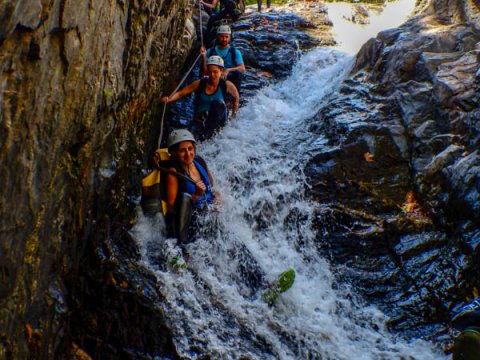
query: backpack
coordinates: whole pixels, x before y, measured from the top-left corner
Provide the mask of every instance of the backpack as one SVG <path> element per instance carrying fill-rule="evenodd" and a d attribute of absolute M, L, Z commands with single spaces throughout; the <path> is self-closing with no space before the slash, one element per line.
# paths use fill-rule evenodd
<path fill-rule="evenodd" d="M 165 216 L 167 212 L 166 193 L 166 172 L 159 170 L 162 169 L 167 169 L 172 167 L 173 163 L 170 159 L 170 155 L 167 148 L 160 149 L 157 149 L 154 155 L 153 159 L 155 167 L 149 174 L 142 179 L 142 197 L 141 204 L 145 214 L 154 214 L 160 211 Z"/>
<path fill-rule="evenodd" d="M 238 65 L 236 61 L 236 48 L 230 45 L 229 49 L 224 59 L 228 57 L 229 54 L 231 54 L 234 65 L 236 66 Z M 210 53 L 209 56 L 213 56 L 214 55 L 222 57 L 217 53 L 216 48 L 215 46 L 211 48 L 209 50 Z"/>

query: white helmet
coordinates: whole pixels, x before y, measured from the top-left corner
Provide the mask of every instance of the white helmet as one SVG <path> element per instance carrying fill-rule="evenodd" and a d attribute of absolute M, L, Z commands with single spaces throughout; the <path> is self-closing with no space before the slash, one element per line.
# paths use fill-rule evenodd
<path fill-rule="evenodd" d="M 217 29 L 217 35 L 224 34 L 232 35 L 231 34 L 231 30 L 230 26 L 226 25 L 220 25 Z"/>
<path fill-rule="evenodd" d="M 209 57 L 207 61 L 207 66 L 210 65 L 214 65 L 218 66 L 222 68 L 224 68 L 224 61 L 222 57 L 221 56 L 213 55 Z"/>
<path fill-rule="evenodd" d="M 172 146 L 184 141 L 192 141 L 196 145 L 196 141 L 192 133 L 185 129 L 177 129 L 172 131 L 169 135 L 167 139 L 167 147 L 169 148 Z"/>

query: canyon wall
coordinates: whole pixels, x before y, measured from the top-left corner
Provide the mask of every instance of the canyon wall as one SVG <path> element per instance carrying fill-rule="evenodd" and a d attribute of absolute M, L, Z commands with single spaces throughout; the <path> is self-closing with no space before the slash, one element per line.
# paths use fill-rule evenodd
<path fill-rule="evenodd" d="M 0 11 L 0 188 L 0 358 L 13 359 L 39 358 L 43 359 L 64 358 L 65 354 L 82 352 L 82 339 L 76 338 L 74 320 L 81 313 L 75 307 L 87 298 L 100 294 L 115 281 L 100 259 L 91 259 L 92 251 L 106 240 L 115 238 L 115 231 L 125 234 L 121 228 L 133 214 L 128 207 L 139 196 L 140 170 L 156 146 L 159 124 L 155 112 L 160 92 L 171 88 L 171 83 L 176 81 L 195 37 L 191 15 L 194 3 L 177 0 L 103 0 L 97 1 L 43 0 L 2 1 Z M 92 286 L 79 280 L 89 271 L 97 271 L 98 284 Z M 131 339 L 116 339 L 120 342 L 135 344 Z M 92 315 L 91 324 L 101 322 Z M 95 288 L 99 294 L 87 293 Z M 98 269 L 85 269 L 96 264 Z M 126 326 L 127 322 L 110 326 Z M 127 315 L 117 313 L 117 319 Z"/>

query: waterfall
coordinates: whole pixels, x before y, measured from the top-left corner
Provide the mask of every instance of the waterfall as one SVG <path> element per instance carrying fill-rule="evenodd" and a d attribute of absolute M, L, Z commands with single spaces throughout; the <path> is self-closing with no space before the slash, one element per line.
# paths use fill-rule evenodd
<path fill-rule="evenodd" d="M 353 59 L 333 49 L 316 49 L 302 56 L 289 78 L 263 89 L 239 111 L 238 119 L 230 122 L 217 136 L 198 146 L 198 153 L 206 159 L 222 198 L 221 208 L 202 217 L 197 240 L 189 245 L 190 258 L 187 269 L 175 270 L 165 264 L 178 250 L 174 239 L 164 239 L 162 218 L 145 218 L 140 211 L 132 233 L 141 248 L 144 264 L 156 274 L 167 320 L 171 327 L 178 353 L 193 360 L 207 355 L 214 359 L 388 359 L 440 359 L 444 357 L 431 343 L 421 340 L 410 342 L 388 332 L 385 326 L 386 317 L 376 308 L 362 302 L 349 285 L 339 282 L 326 260 L 318 255 L 312 224 L 313 210 L 322 205 L 313 203 L 303 195 L 310 189 L 301 170 L 311 150 L 327 146 L 325 140 L 308 132 L 308 121 L 322 106 L 328 106 L 329 95 L 335 92 L 351 65 Z M 281 272 L 290 267 L 296 269 L 296 280 L 292 288 L 281 295 L 273 306 L 268 306 L 259 295 Z"/>

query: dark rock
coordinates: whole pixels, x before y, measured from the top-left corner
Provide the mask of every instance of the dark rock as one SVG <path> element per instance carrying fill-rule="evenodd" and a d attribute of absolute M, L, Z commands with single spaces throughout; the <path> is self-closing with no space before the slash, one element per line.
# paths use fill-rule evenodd
<path fill-rule="evenodd" d="M 2 77 L 0 129 L 1 143 L 0 248 L 3 256 L 0 271 L 0 334 L 10 340 L 4 353 L 2 340 L 0 354 L 10 353 L 15 358 L 66 358 L 73 350 L 73 344 L 92 356 L 104 358 L 129 358 L 121 350 L 134 344 L 142 350 L 173 357 L 175 353 L 160 309 L 142 305 L 145 296 L 139 292 L 127 292 L 118 285 L 106 286 L 106 279 L 122 278 L 122 261 L 139 258 L 132 240 L 118 235 L 119 223 L 129 224 L 139 187 L 142 165 L 157 142 L 158 126 L 155 104 L 161 90 L 168 87 L 167 77 L 179 78 L 180 64 L 184 62 L 192 45 L 191 10 L 180 3 L 139 1 L 135 2 L 48 2 L 23 0 L 2 2 L 0 6 L 0 73 Z M 143 330 L 152 332 L 153 337 L 142 343 L 136 339 Z M 123 241 L 124 257 L 119 259 L 116 241 Z M 31 327 L 36 339 L 24 336 L 26 325 Z M 135 315 L 125 310 L 126 303 L 139 311 Z M 94 327 L 90 319 L 102 319 Z M 140 279 L 147 275 L 139 270 L 137 274 Z"/>
<path fill-rule="evenodd" d="M 362 46 L 350 75 L 341 88 L 309 123 L 309 130 L 328 140 L 328 146 L 312 149 L 313 156 L 304 168 L 311 187 L 311 195 L 331 209 L 318 211 L 316 220 L 318 249 L 322 254 L 327 254 L 340 273 L 357 286 L 362 293 L 391 316 L 390 327 L 408 336 L 435 336 L 440 341 L 450 341 L 439 331 L 448 324 L 449 310 L 477 287 L 480 270 L 478 264 L 478 229 L 480 225 L 479 131 L 478 44 L 480 40 L 477 10 L 460 3 L 450 6 L 443 0 L 429 2 L 422 13 L 399 28 L 382 32 Z"/>

